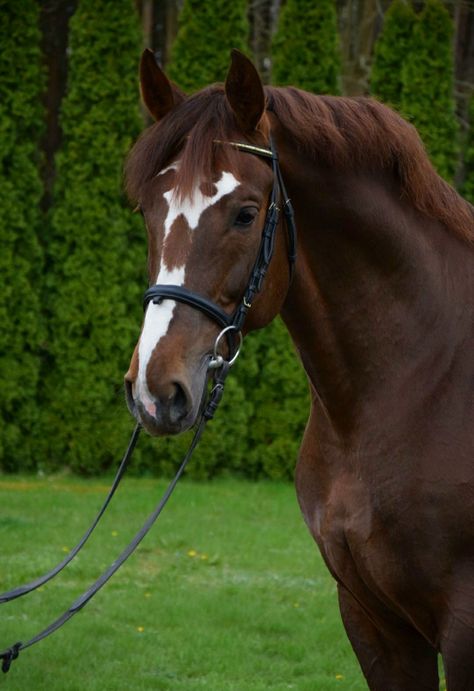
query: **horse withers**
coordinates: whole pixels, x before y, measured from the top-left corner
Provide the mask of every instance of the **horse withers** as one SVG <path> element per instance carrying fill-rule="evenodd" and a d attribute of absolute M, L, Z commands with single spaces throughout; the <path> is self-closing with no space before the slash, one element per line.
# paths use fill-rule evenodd
<path fill-rule="evenodd" d="M 212 85 L 187 98 L 167 79 L 149 51 L 142 56 L 141 85 L 144 100 L 156 122 L 141 137 L 129 155 L 126 172 L 129 196 L 139 203 L 148 231 L 150 284 L 177 286 L 202 296 L 231 316 L 241 301 L 258 252 L 274 176 L 268 160 L 232 146 L 235 142 L 277 151 L 283 177 L 294 205 L 298 229 L 298 253 L 293 281 L 290 276 L 286 233 L 279 227 L 267 277 L 248 312 L 244 333 L 264 326 L 281 312 L 304 366 L 312 393 L 312 406 L 296 469 L 297 494 L 304 518 L 337 585 L 342 620 L 371 690 L 378 691 L 431 691 L 439 688 L 437 657 L 441 652 L 449 691 L 474 690 L 474 209 L 436 174 L 413 127 L 388 108 L 370 99 L 317 96 L 292 88 L 263 87 L 253 64 L 236 50 L 224 85 Z M 197 419 L 208 374 L 209 355 L 221 327 L 204 312 L 170 298 L 147 305 L 142 331 L 126 377 L 127 402 L 133 414 L 150 434 L 174 434 L 190 428 Z"/>

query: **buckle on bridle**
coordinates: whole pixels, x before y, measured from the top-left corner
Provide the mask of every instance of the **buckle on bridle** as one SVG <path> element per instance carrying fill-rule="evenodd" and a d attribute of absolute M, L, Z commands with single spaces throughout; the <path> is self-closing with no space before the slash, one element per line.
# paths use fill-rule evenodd
<path fill-rule="evenodd" d="M 216 369 L 221 367 L 225 362 L 230 367 L 235 363 L 240 353 L 243 341 L 243 337 L 240 329 L 238 329 L 235 325 L 231 324 L 223 329 L 218 335 L 215 342 L 212 356 L 208 364 L 208 369 Z M 232 330 L 238 334 L 239 338 L 239 343 L 237 348 L 230 360 L 226 361 L 218 352 L 219 345 L 222 338 Z"/>

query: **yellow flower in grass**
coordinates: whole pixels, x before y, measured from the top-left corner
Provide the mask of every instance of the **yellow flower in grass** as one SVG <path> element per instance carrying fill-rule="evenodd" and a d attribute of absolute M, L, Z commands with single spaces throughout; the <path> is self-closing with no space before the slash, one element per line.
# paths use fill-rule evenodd
<path fill-rule="evenodd" d="M 335 677 L 336 680 L 342 680 L 344 679 L 344 675 L 340 674 L 336 674 Z"/>
<path fill-rule="evenodd" d="M 189 557 L 196 557 L 197 555 L 197 554 L 196 550 L 192 549 L 187 552 L 187 553 Z"/>
<path fill-rule="evenodd" d="M 138 626 L 137 629 L 138 632 L 140 633 L 144 632 L 144 627 L 142 626 Z"/>

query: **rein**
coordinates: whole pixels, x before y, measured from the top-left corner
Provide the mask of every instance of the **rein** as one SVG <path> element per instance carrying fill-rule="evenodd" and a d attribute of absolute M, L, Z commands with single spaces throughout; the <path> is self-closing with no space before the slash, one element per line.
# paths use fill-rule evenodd
<path fill-rule="evenodd" d="M 279 166 L 278 155 L 270 137 L 270 148 L 266 149 L 245 143 L 216 141 L 216 143 L 228 145 L 247 153 L 271 159 L 274 179 L 258 254 L 241 302 L 231 316 L 210 299 L 179 286 L 155 284 L 144 293 L 144 310 L 152 302 L 159 305 L 165 298 L 185 303 L 203 312 L 222 327 L 214 346 L 214 350 L 207 367 L 213 371 L 213 384 L 189 447 L 176 473 L 155 509 L 128 545 L 108 568 L 82 595 L 78 597 L 64 613 L 25 643 L 19 642 L 0 652 L 3 673 L 8 672 L 13 661 L 18 658 L 19 653 L 52 634 L 82 609 L 108 581 L 135 550 L 154 524 L 173 492 L 204 431 L 207 422 L 213 418 L 223 395 L 225 382 L 230 368 L 238 357 L 242 340 L 241 330 L 254 298 L 260 291 L 274 251 L 275 237 L 280 215 L 279 203 L 282 198 L 288 237 L 288 257 L 290 268 L 290 283 L 293 275 L 296 256 L 296 231 L 293 208 L 287 194 Z M 93 523 L 66 557 L 46 574 L 26 584 L 0 594 L 0 605 L 32 592 L 52 579 L 66 567 L 80 551 L 96 527 L 111 501 L 124 474 L 138 439 L 140 428 L 137 423 L 108 494 Z M 224 335 L 229 341 L 229 360 L 225 360 L 218 352 L 220 343 Z M 236 348 L 233 336 L 238 334 L 240 341 Z"/>

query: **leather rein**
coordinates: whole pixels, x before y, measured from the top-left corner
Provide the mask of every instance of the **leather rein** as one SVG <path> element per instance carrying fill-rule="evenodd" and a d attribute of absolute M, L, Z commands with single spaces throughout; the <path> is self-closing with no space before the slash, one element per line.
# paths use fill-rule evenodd
<path fill-rule="evenodd" d="M 176 473 L 155 509 L 129 544 L 101 576 L 59 617 L 25 643 L 19 642 L 0 652 L 2 671 L 6 673 L 21 651 L 37 643 L 57 630 L 85 606 L 113 575 L 135 550 L 157 519 L 177 484 L 201 437 L 207 422 L 213 418 L 222 397 L 226 378 L 239 353 L 242 340 L 242 328 L 248 311 L 255 297 L 260 291 L 274 251 L 276 232 L 280 217 L 280 203 L 283 209 L 287 229 L 290 282 L 293 276 L 296 254 L 296 229 L 292 204 L 288 197 L 279 166 L 278 154 L 270 137 L 270 148 L 254 146 L 248 143 L 215 141 L 220 144 L 229 145 L 243 152 L 270 159 L 273 172 L 273 185 L 257 257 L 242 299 L 233 314 L 229 314 L 218 305 L 202 295 L 190 291 L 182 286 L 153 284 L 144 294 L 144 310 L 152 302 L 157 305 L 165 299 L 171 299 L 191 306 L 201 311 L 222 327 L 214 346 L 214 352 L 209 361 L 208 368 L 213 371 L 213 384 L 206 401 L 203 393 L 204 405 L 192 441 Z M 109 504 L 124 474 L 138 439 L 140 427 L 137 423 L 108 494 L 94 521 L 75 546 L 63 560 L 47 573 L 26 584 L 0 594 L 0 605 L 32 592 L 52 579 L 70 563 L 82 548 L 96 527 Z M 219 344 L 225 335 L 229 345 L 229 359 L 225 360 L 219 353 Z M 241 341 L 236 347 L 236 335 Z"/>

